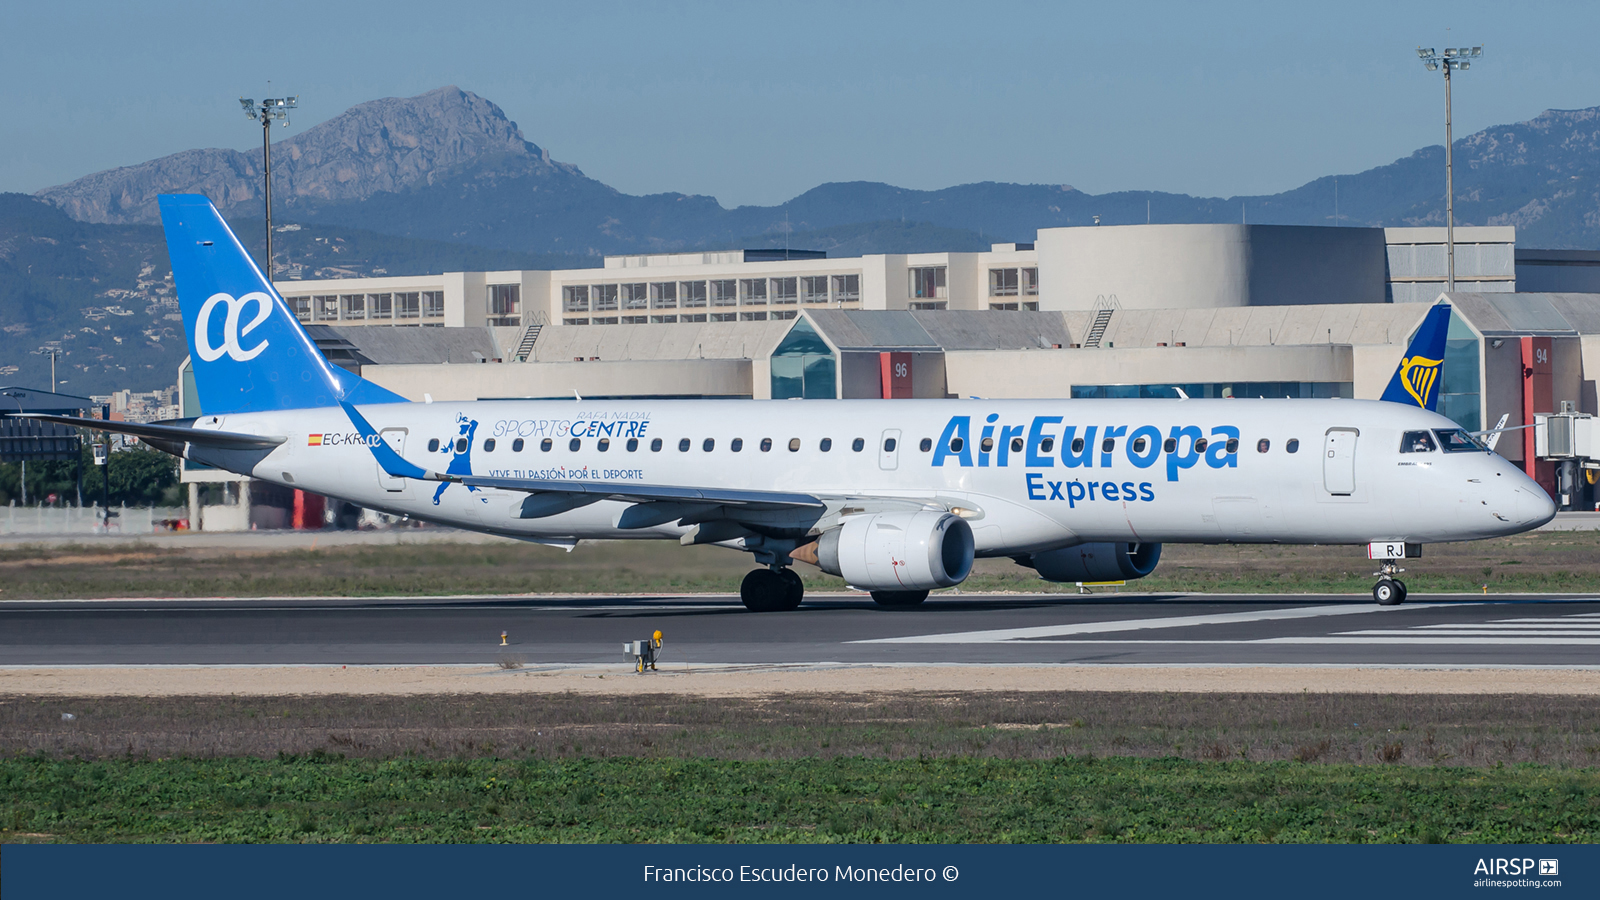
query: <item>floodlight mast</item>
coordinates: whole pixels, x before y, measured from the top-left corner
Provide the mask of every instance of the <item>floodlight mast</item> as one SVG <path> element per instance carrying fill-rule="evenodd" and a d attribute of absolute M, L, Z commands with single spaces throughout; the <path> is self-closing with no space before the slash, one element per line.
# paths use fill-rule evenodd
<path fill-rule="evenodd" d="M 258 104 L 252 99 L 241 98 L 240 103 L 249 118 L 260 122 L 263 128 L 264 188 L 266 232 L 265 273 L 270 283 L 273 278 L 273 263 L 271 209 L 270 125 L 273 120 L 281 120 L 285 128 L 289 123 L 288 111 L 297 108 L 297 95 L 284 98 L 264 99 Z"/>
<path fill-rule="evenodd" d="M 1445 83 L 1446 117 L 1446 164 L 1447 292 L 1455 292 L 1455 269 L 1453 227 L 1453 135 L 1451 85 L 1451 74 L 1454 69 L 1470 70 L 1471 60 L 1481 57 L 1483 47 L 1479 45 L 1474 47 L 1445 48 L 1441 54 L 1433 48 L 1417 48 L 1417 54 L 1428 71 L 1443 70 Z"/>

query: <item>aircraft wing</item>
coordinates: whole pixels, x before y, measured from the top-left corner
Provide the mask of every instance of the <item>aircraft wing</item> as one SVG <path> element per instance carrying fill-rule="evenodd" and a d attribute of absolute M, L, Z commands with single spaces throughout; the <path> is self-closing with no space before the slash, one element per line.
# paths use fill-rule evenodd
<path fill-rule="evenodd" d="M 610 499 L 643 502 L 669 501 L 687 503 L 745 507 L 755 509 L 823 509 L 828 504 L 813 495 L 790 492 L 647 485 L 634 483 L 507 478 L 503 477 L 442 475 L 437 477 L 469 486 L 536 493 L 556 493 L 593 496 L 595 500 Z"/>
<path fill-rule="evenodd" d="M 10 413 L 10 417 L 31 419 L 74 426 L 90 430 L 130 435 L 149 441 L 170 444 L 190 444 L 232 450 L 270 449 L 286 442 L 286 436 L 267 436 L 193 428 L 187 424 L 166 424 L 122 422 L 69 416 L 29 413 Z"/>

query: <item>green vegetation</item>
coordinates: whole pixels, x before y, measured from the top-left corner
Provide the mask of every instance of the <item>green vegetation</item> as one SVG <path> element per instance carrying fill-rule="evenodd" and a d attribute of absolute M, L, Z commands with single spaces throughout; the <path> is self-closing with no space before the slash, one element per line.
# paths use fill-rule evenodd
<path fill-rule="evenodd" d="M 66 761 L 26 758 L 0 763 L 0 818 L 7 840 L 111 841 L 728 842 L 1472 842 L 1495 843 L 1591 842 L 1600 838 L 1600 782 L 1595 773 L 1526 766 L 1496 771 L 1113 758 L 888 760 L 860 758 L 742 761 L 625 758 L 561 760 L 359 760 L 316 754 L 272 759 Z"/>
<path fill-rule="evenodd" d="M 227 548 L 187 548 L 154 540 L 146 543 L 49 546 L 11 545 L 0 549 L 0 577 L 5 599 L 130 596 L 253 596 L 308 595 L 350 596 L 545 593 L 651 593 L 734 592 L 753 565 L 747 555 L 711 547 L 681 547 L 671 541 L 584 542 L 574 552 L 518 543 L 457 543 L 437 540 L 276 552 Z M 1168 545 L 1156 574 L 1120 589 L 1141 592 L 1336 593 L 1365 594 L 1371 589 L 1373 568 L 1360 547 L 1245 545 Z M 1425 559 L 1407 561 L 1407 581 L 1412 593 L 1462 592 L 1500 594 L 1516 592 L 1600 592 L 1600 532 L 1536 532 L 1492 541 L 1427 546 Z M 1008 559 L 978 560 L 973 576 L 958 589 L 937 596 L 975 592 L 1074 593 L 1075 585 L 1050 583 Z M 812 592 L 846 590 L 842 581 L 803 565 L 797 567 Z M 113 491 L 118 479 L 120 453 L 113 457 Z M 167 459 L 147 450 L 151 460 Z"/>
<path fill-rule="evenodd" d="M 183 503 L 182 489 L 178 481 L 178 460 L 172 456 L 149 448 L 137 447 L 111 453 L 108 461 L 110 503 L 114 506 L 175 506 Z M 77 502 L 77 478 L 81 471 L 84 504 L 99 504 L 103 497 L 102 471 L 94 464 L 90 442 L 86 440 L 81 448 L 79 460 L 33 462 L 27 465 L 27 498 L 31 504 L 39 504 L 52 493 L 58 494 L 64 504 Z M 0 506 L 20 498 L 21 465 L 17 463 L 0 463 Z"/>

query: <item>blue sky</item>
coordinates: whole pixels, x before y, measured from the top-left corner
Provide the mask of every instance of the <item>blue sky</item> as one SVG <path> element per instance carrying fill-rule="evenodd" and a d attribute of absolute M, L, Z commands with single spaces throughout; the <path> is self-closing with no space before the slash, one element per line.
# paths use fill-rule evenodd
<path fill-rule="evenodd" d="M 1070 184 L 1091 193 L 1145 188 L 1217 196 L 1278 192 L 1322 175 L 1361 171 L 1442 141 L 1443 80 L 1417 63 L 1414 47 L 1484 44 L 1486 57 L 1455 83 L 1457 135 L 1557 108 L 1600 106 L 1600 4 L 1497 2 L 1150 3 L 856 2 L 751 3 L 299 2 L 12 3 L 8 8 L 0 74 L 6 89 L 0 104 L 0 191 L 28 191 L 197 146 L 251 147 L 260 134 L 238 108 L 237 97 L 298 93 L 302 107 L 286 137 L 370 98 L 414 95 L 452 82 L 499 104 L 533 142 L 629 194 L 670 191 L 715 195 L 725 206 L 778 202 L 826 181 L 875 180 L 918 189 L 981 181 Z"/>

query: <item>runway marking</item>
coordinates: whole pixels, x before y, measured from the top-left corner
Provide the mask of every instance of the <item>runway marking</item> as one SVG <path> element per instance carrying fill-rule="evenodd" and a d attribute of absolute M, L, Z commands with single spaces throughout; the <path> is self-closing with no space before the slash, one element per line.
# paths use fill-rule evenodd
<path fill-rule="evenodd" d="M 1458 637 L 1447 635 L 1427 635 L 1429 636 L 1389 637 L 1325 636 L 1321 637 L 1284 637 L 1264 639 L 1247 642 L 1255 644 L 1358 644 L 1381 645 L 1481 645 L 1504 646 L 1600 646 L 1600 637 L 1588 638 L 1536 638 L 1504 636 L 1500 637 Z"/>
<path fill-rule="evenodd" d="M 1378 614 L 1391 611 L 1368 605 L 1337 605 L 1293 608 L 1159 618 L 1150 618 L 925 635 L 859 640 L 848 643 L 872 644 L 883 643 L 952 643 L 963 644 L 996 643 L 1024 640 L 1041 643 L 1049 641 L 1036 640 L 1070 635 L 1108 633 L 1152 629 L 1180 628 L 1204 625 L 1313 618 L 1327 616 L 1366 614 Z M 1405 609 L 1411 610 L 1472 605 L 1458 602 L 1407 605 Z"/>

